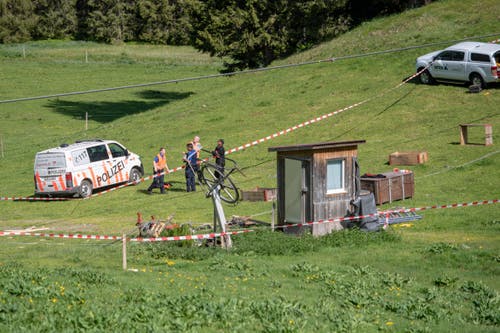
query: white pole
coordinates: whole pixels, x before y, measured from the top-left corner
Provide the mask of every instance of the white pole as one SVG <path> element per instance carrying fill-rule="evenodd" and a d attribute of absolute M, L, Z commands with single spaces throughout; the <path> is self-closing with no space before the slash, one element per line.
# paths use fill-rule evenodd
<path fill-rule="evenodd" d="M 85 63 L 88 63 L 88 52 L 86 48 L 85 53 Z"/>
<path fill-rule="evenodd" d="M 0 136 L 0 145 L 1 157 L 4 158 L 4 151 L 3 138 L 4 137 Z"/>
<path fill-rule="evenodd" d="M 85 115 L 85 130 L 88 130 L 88 112 L 86 112 Z"/>
<path fill-rule="evenodd" d="M 223 234 L 221 238 L 221 244 L 227 251 L 232 247 L 232 243 L 230 234 L 226 233 L 226 220 L 219 193 L 221 186 L 217 184 L 217 187 L 212 190 L 212 197 L 215 209 L 216 209 L 216 213 L 221 229 L 221 233 Z"/>
<path fill-rule="evenodd" d="M 25 45 L 23 45 L 23 58 L 27 57 L 26 56 Z"/>
<path fill-rule="evenodd" d="M 126 240 L 127 242 L 126 236 L 124 233 L 122 236 L 122 262 L 123 270 L 127 271 L 127 262 L 126 245 Z"/>

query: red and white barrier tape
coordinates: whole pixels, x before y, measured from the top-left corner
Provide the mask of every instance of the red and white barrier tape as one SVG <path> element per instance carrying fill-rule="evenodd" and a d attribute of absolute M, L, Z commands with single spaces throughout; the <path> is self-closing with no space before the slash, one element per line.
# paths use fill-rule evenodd
<path fill-rule="evenodd" d="M 372 97 L 366 99 L 362 101 L 337 110 L 320 116 L 301 123 L 270 135 L 257 140 L 253 141 L 241 146 L 231 149 L 226 152 L 226 155 L 248 148 L 273 139 L 279 136 L 284 135 L 296 130 L 318 122 L 322 120 L 327 119 L 333 116 L 360 106 L 374 99 L 381 97 L 389 92 L 399 88 L 413 79 L 419 75 L 424 71 L 428 69 L 429 65 L 427 67 L 409 77 L 394 87 L 390 88 Z"/>
<path fill-rule="evenodd" d="M 390 213 L 398 213 L 424 211 L 435 209 L 443 209 L 486 205 L 500 203 L 499 199 L 476 201 L 466 203 L 458 203 L 443 205 L 437 205 L 415 208 L 382 211 L 373 214 L 345 217 L 341 217 L 324 220 L 320 220 L 315 222 L 310 222 L 277 226 L 274 228 L 278 229 L 307 226 L 337 222 L 352 221 L 370 217 L 374 217 L 383 216 L 388 217 Z M 83 235 L 81 234 L 67 234 L 45 233 L 40 233 L 20 231 L 0 231 L 0 236 L 31 236 L 57 238 L 74 239 L 109 240 L 121 240 L 122 236 Z M 236 235 L 251 232 L 254 230 L 244 230 L 222 233 L 214 233 L 194 235 L 164 237 L 148 238 L 131 238 L 126 240 L 132 242 L 150 242 L 173 241 L 190 240 L 211 239 L 227 235 Z"/>
<path fill-rule="evenodd" d="M 0 231 L 0 236 L 32 236 L 37 237 L 54 238 L 77 239 L 103 240 L 120 240 L 123 238 L 119 236 L 110 236 L 94 235 L 72 234 L 45 233 L 29 232 L 21 231 Z"/>
<path fill-rule="evenodd" d="M 287 228 L 309 226 L 321 224 L 351 221 L 372 217 L 384 216 L 387 217 L 391 213 L 401 213 L 422 211 L 434 209 L 442 209 L 464 207 L 471 206 L 475 206 L 499 203 L 499 199 L 494 199 L 492 200 L 476 201 L 468 203 L 459 203 L 444 205 L 438 205 L 416 208 L 383 211 L 372 214 L 354 216 L 331 218 L 331 219 L 295 224 L 289 224 L 275 227 L 280 229 Z"/>
<path fill-rule="evenodd" d="M 42 197 L 0 197 L 0 201 L 65 201 L 73 199 L 80 199 L 78 198 L 60 197 L 56 198 Z"/>
<path fill-rule="evenodd" d="M 96 235 L 70 234 L 43 233 L 20 231 L 0 231 L 0 236 L 27 236 L 51 238 L 76 239 L 97 240 L 110 240 L 114 241 L 124 239 L 120 236 Z M 234 235 L 251 232 L 254 230 L 243 230 L 241 231 L 226 232 L 220 233 L 215 233 L 192 235 L 149 238 L 144 238 L 140 237 L 136 238 L 127 238 L 127 241 L 134 242 L 154 242 L 171 241 L 192 240 L 211 239 L 227 235 Z"/>
<path fill-rule="evenodd" d="M 483 205 L 494 204 L 499 203 L 499 199 L 492 199 L 494 200 L 472 201 L 474 202 L 464 203 L 457 203 L 445 205 L 436 205 L 417 208 L 402 209 L 396 210 L 389 210 L 382 212 L 383 214 L 398 213 L 413 212 L 429 210 L 436 209 L 442 209 L 455 208 L 473 206 L 478 206 Z"/>

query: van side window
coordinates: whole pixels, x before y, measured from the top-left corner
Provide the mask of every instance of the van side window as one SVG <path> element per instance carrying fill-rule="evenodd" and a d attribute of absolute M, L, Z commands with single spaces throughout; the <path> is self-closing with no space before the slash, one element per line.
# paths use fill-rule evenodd
<path fill-rule="evenodd" d="M 119 145 L 115 143 L 111 143 L 108 145 L 111 152 L 113 158 L 116 158 L 126 156 L 126 153 L 124 148 Z"/>
<path fill-rule="evenodd" d="M 489 55 L 485 54 L 473 53 L 471 53 L 471 61 L 485 62 L 489 63 L 490 62 L 490 58 Z"/>
<path fill-rule="evenodd" d="M 75 166 L 85 165 L 89 163 L 90 162 L 88 153 L 87 149 L 81 149 L 71 152 L 72 159 Z"/>
<path fill-rule="evenodd" d="M 106 146 L 104 145 L 98 145 L 100 146 L 96 146 L 87 148 L 87 150 L 90 160 L 90 162 L 95 162 L 105 160 L 109 158 L 108 154 L 106 150 Z"/>

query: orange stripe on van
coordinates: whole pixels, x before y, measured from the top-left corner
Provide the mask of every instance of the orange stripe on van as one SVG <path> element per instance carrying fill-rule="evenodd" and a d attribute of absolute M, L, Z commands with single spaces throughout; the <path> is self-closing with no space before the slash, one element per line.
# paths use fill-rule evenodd
<path fill-rule="evenodd" d="M 97 184 L 97 186 L 100 186 L 100 184 L 98 184 L 97 183 L 95 175 L 93 170 L 92 167 L 90 167 L 88 168 L 92 178 L 92 181 L 94 188 L 96 185 Z M 85 173 L 83 173 L 84 177 L 85 178 L 86 178 Z"/>
<path fill-rule="evenodd" d="M 120 170 L 117 176 L 119 178 L 119 182 L 123 182 L 123 170 L 124 169 Z"/>
<path fill-rule="evenodd" d="M 37 184 L 38 189 L 43 192 L 44 190 L 43 182 L 41 181 L 40 176 L 38 170 L 35 175 L 35 177 Z"/>
<path fill-rule="evenodd" d="M 66 189 L 65 180 L 63 178 L 61 174 L 58 179 L 62 189 L 64 192 Z"/>
<path fill-rule="evenodd" d="M 55 191 L 59 191 L 59 189 L 56 182 L 54 181 L 52 181 L 52 184 Z"/>
<path fill-rule="evenodd" d="M 103 161 L 103 166 L 104 172 L 108 175 L 109 175 L 108 170 L 106 167 L 106 163 L 104 162 Z M 107 184 L 110 185 L 111 181 L 110 177 L 107 177 Z"/>

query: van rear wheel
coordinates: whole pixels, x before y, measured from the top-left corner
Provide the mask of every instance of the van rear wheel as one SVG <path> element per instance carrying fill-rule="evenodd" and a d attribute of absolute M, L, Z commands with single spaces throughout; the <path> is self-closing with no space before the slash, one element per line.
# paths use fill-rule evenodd
<path fill-rule="evenodd" d="M 91 196 L 92 195 L 93 187 L 92 183 L 88 180 L 83 180 L 80 185 L 79 191 L 79 195 L 83 198 L 86 198 Z"/>

